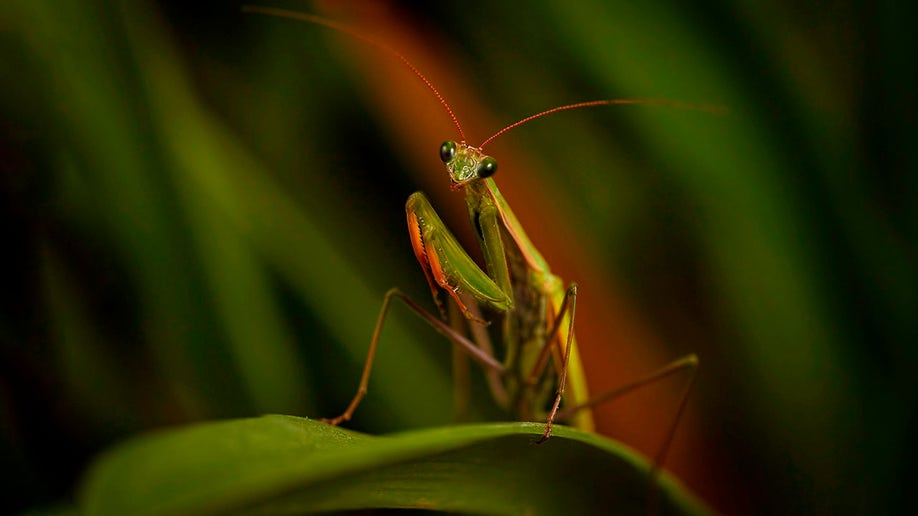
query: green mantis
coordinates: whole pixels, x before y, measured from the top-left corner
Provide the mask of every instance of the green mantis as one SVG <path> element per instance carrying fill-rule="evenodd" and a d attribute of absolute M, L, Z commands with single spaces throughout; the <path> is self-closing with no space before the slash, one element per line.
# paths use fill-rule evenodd
<path fill-rule="evenodd" d="M 373 334 L 357 393 L 343 413 L 326 421 L 334 426 L 350 419 L 365 395 L 384 324 L 393 300 L 399 300 L 484 368 L 493 399 L 517 419 L 526 421 L 545 420 L 545 430 L 539 442 L 549 440 L 555 420 L 589 431 L 594 430 L 590 407 L 681 371 L 688 372 L 685 390 L 654 464 L 654 472 L 662 463 L 694 382 L 699 359 L 693 354 L 683 357 L 642 378 L 613 391 L 590 397 L 574 334 L 578 288 L 574 283 L 566 284 L 551 272 L 549 265 L 534 246 L 492 177 L 498 168 L 496 159 L 483 153 L 488 144 L 511 129 L 556 112 L 616 104 L 652 104 L 694 109 L 706 109 L 665 100 L 645 99 L 598 100 L 556 107 L 523 119 L 499 131 L 476 147 L 468 144 L 457 117 L 432 83 L 403 55 L 340 24 L 316 16 L 274 8 L 247 6 L 244 11 L 285 17 L 317 24 L 351 35 L 393 55 L 419 77 L 440 102 L 456 128 L 461 140 L 444 142 L 438 151 L 453 190 L 463 190 L 469 217 L 483 253 L 484 267 L 478 266 L 449 231 L 423 193 L 412 193 L 405 206 L 411 246 L 426 278 L 439 313 L 435 315 L 396 288 L 386 293 Z M 448 318 L 449 302 L 465 317 Z M 485 327 L 492 323 L 500 326 L 489 332 Z M 492 336 L 499 338 L 499 347 L 491 343 Z M 501 358 L 496 357 L 495 346 L 503 352 Z"/>

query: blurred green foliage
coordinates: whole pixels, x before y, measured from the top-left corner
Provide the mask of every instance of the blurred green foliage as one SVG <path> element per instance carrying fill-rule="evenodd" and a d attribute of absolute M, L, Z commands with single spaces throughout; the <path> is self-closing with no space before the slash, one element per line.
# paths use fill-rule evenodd
<path fill-rule="evenodd" d="M 265 413 L 328 415 L 340 410 L 352 393 L 383 292 L 395 284 L 422 299 L 427 293 L 404 234 L 403 201 L 432 168 L 417 171 L 393 144 L 387 122 L 367 106 L 376 85 L 361 80 L 329 34 L 313 27 L 241 14 L 237 4 L 16 0 L 0 5 L 0 84 L 3 90 L 0 148 L 4 267 L 0 332 L 0 510 L 19 510 L 64 499 L 89 458 L 113 440 L 143 429 L 181 422 Z M 775 512 L 884 512 L 904 502 L 904 474 L 915 454 L 918 286 L 915 237 L 918 179 L 911 146 L 916 118 L 916 44 L 909 9 L 896 2 L 779 2 L 768 4 L 649 2 L 489 2 L 480 15 L 463 3 L 405 4 L 403 15 L 460 50 L 469 83 L 456 86 L 485 94 L 497 119 L 510 121 L 560 103 L 607 97 L 659 97 L 727 106 L 725 117 L 667 109 L 596 111 L 525 127 L 512 137 L 545 160 L 544 170 L 526 171 L 569 213 L 565 224 L 589 239 L 589 248 L 666 340 L 701 354 L 704 366 L 699 389 L 707 429 L 723 447 L 725 477 L 735 479 L 711 505 L 725 510 Z M 360 407 L 354 427 L 376 432 L 446 423 L 450 419 L 449 349 L 418 322 L 399 314 L 390 322 L 371 386 L 372 402 Z M 313 12 L 308 3 L 277 3 Z"/>

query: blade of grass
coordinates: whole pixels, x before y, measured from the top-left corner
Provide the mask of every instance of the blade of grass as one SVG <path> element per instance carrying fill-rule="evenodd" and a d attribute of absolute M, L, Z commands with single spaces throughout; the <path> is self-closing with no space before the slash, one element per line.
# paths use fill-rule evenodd
<path fill-rule="evenodd" d="M 598 436 L 562 427 L 545 445 L 534 445 L 544 426 L 526 423 L 481 424 L 414 431 L 376 438 L 305 419 L 273 415 L 260 418 L 207 423 L 145 435 L 131 440 L 104 454 L 88 473 L 81 491 L 81 509 L 88 515 L 180 513 L 189 514 L 237 510 L 284 513 L 370 508 L 401 507 L 495 514 L 549 514 L 644 513 L 647 491 L 648 462 L 624 446 Z M 663 513 L 703 514 L 708 510 L 666 474 L 660 481 Z"/>

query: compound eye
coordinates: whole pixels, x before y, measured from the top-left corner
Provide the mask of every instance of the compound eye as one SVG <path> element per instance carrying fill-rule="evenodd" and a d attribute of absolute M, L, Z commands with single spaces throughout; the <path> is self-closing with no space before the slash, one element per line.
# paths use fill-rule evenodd
<path fill-rule="evenodd" d="M 478 175 L 480 178 L 484 178 L 492 176 L 497 170 L 497 160 L 489 156 L 482 159 L 479 165 L 478 170 Z"/>
<path fill-rule="evenodd" d="M 446 141 L 441 145 L 439 153 L 440 153 L 440 158 L 444 163 L 448 163 L 450 161 L 455 157 L 457 145 L 454 141 Z"/>

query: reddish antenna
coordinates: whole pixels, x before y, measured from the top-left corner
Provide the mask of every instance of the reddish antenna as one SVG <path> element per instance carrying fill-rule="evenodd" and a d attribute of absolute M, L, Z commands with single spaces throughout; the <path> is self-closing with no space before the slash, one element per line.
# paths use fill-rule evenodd
<path fill-rule="evenodd" d="M 368 37 L 345 25 L 318 16 L 286 9 L 252 5 L 243 5 L 241 11 L 245 13 L 256 13 L 302 21 L 319 25 L 350 35 L 391 54 L 397 58 L 411 70 L 434 94 L 446 111 L 457 129 L 463 142 L 467 139 L 457 118 L 444 98 L 437 89 L 403 54 L 384 44 Z"/>
<path fill-rule="evenodd" d="M 396 57 L 416 75 L 435 96 L 446 111 L 460 135 L 462 141 L 466 142 L 466 136 L 456 116 L 443 96 L 421 71 L 402 54 L 389 46 L 370 38 L 343 24 L 319 16 L 286 9 L 253 5 L 244 5 L 241 12 L 262 14 L 312 23 L 332 29 L 359 39 Z M 477 148 L 481 150 L 498 137 L 511 130 L 524 124 L 551 114 L 563 111 L 606 105 L 640 104 L 666 106 L 682 109 L 722 114 L 726 109 L 719 106 L 699 105 L 664 99 L 603 99 L 560 106 L 532 115 L 507 126 L 485 140 Z"/>
<path fill-rule="evenodd" d="M 717 106 L 699 105 L 664 99 L 606 99 L 600 100 L 589 101 L 560 106 L 529 116 L 505 127 L 485 140 L 477 148 L 482 151 L 484 147 L 501 135 L 515 128 L 532 121 L 557 112 L 606 105 L 614 105 L 635 104 L 667 106 L 682 109 L 711 112 L 712 113 L 724 113 L 724 108 Z"/>

